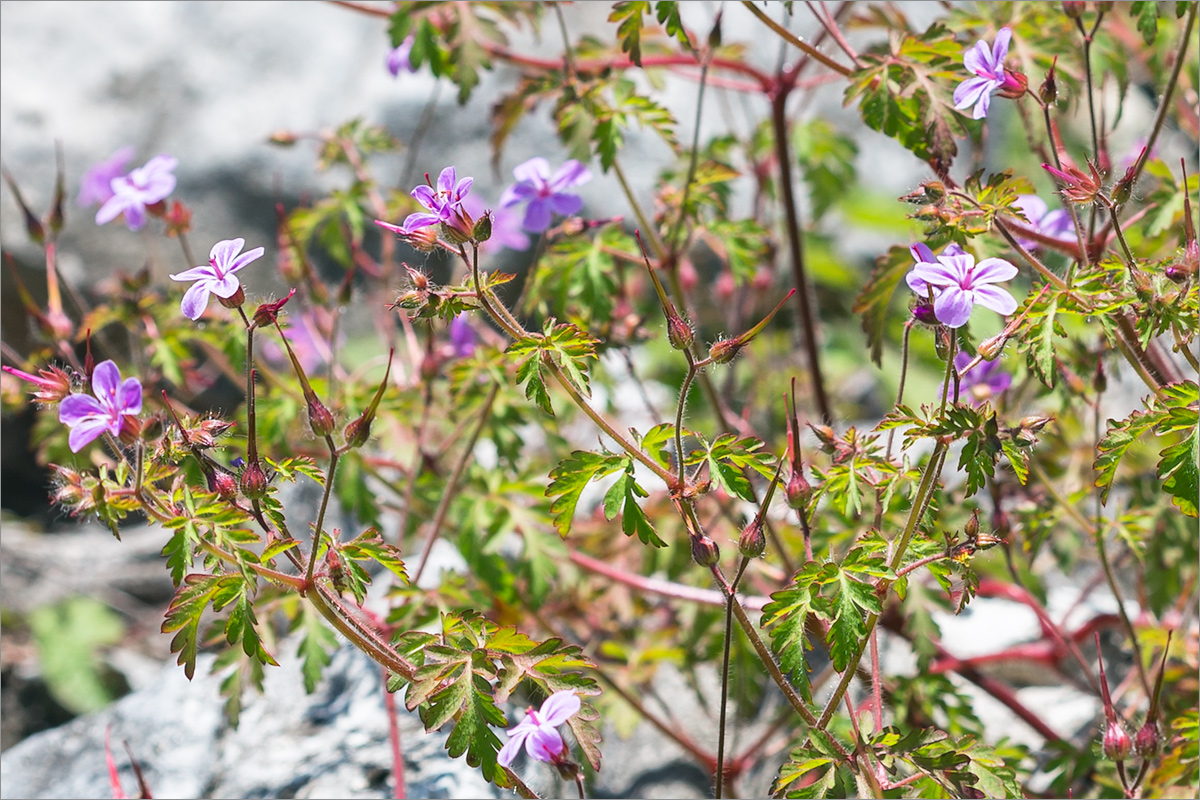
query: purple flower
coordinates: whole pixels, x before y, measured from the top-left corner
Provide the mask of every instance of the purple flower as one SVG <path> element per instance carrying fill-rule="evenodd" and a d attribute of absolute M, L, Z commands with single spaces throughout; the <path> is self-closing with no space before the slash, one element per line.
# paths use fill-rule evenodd
<path fill-rule="evenodd" d="M 1003 315 L 1009 315 L 1017 309 L 1017 303 L 1008 291 L 992 284 L 1012 279 L 1018 272 L 1016 267 L 1003 259 L 989 258 L 976 264 L 973 256 L 961 251 L 950 253 L 950 248 L 935 260 L 929 248 L 923 244 L 915 244 L 910 248 L 918 262 L 905 279 L 912 290 L 924 297 L 931 287 L 934 293 L 934 311 L 938 321 L 949 327 L 958 328 L 967 322 L 975 305 L 981 305 Z"/>
<path fill-rule="evenodd" d="M 470 325 L 467 313 L 463 312 L 452 319 L 449 324 L 449 336 L 454 358 L 465 358 L 470 356 L 474 353 L 476 344 L 476 335 L 474 330 Z"/>
<path fill-rule="evenodd" d="M 577 213 L 584 203 L 580 197 L 564 190 L 587 183 L 593 177 L 587 167 L 573 159 L 565 162 L 552 177 L 547 159 L 535 157 L 514 168 L 513 173 L 518 182 L 506 190 L 500 200 L 500 207 L 506 208 L 528 200 L 523 226 L 525 230 L 534 233 L 541 233 L 550 226 L 553 213 L 568 216 Z"/>
<path fill-rule="evenodd" d="M 1000 360 L 990 361 L 985 359 L 962 375 L 960 385 L 960 397 L 966 395 L 972 403 L 982 402 L 1002 393 L 1009 388 L 1012 382 L 1012 375 L 1002 370 Z M 954 368 L 960 371 L 976 357 L 970 352 L 959 352 L 954 358 Z"/>
<path fill-rule="evenodd" d="M 188 319 L 197 320 L 206 308 L 210 293 L 224 299 L 232 298 L 241 291 L 241 285 L 235 273 L 264 254 L 264 247 L 259 247 L 239 255 L 245 243 L 243 238 L 219 241 L 211 248 L 209 264 L 192 268 L 180 274 L 168 275 L 174 281 L 196 281 L 185 293 L 181 303 L 181 310 Z"/>
<path fill-rule="evenodd" d="M 1010 28 L 1004 27 L 998 31 L 994 44 L 990 49 L 985 41 L 981 40 L 963 56 L 963 62 L 967 69 L 976 76 L 963 81 L 955 90 L 953 97 L 956 109 L 962 110 L 970 106 L 975 106 L 971 117 L 978 120 L 987 116 L 991 95 L 998 91 L 1023 92 L 1024 88 L 1017 76 L 1005 70 L 1004 63 L 1012 34 Z"/>
<path fill-rule="evenodd" d="M 506 208 L 491 209 L 492 221 L 491 237 L 480 245 L 481 250 L 490 253 L 499 252 L 505 248 L 520 252 L 528 249 L 530 245 L 529 236 L 522 230 L 521 215 L 514 210 Z M 479 219 L 487 210 L 484 200 L 469 194 L 463 201 L 463 206 L 473 219 Z"/>
<path fill-rule="evenodd" d="M 566 752 L 566 745 L 556 729 L 581 709 L 581 700 L 572 690 L 562 690 L 551 695 L 542 705 L 540 710 L 528 709 L 524 718 L 507 733 L 509 740 L 498 753 L 497 762 L 506 768 L 512 763 L 523 744 L 530 758 L 545 762 L 556 762 L 563 758 Z"/>
<path fill-rule="evenodd" d="M 125 166 L 134 154 L 134 148 L 127 146 L 119 149 L 106 160 L 96 164 L 86 171 L 82 177 L 80 190 L 76 203 L 82 207 L 97 204 L 105 204 L 113 195 L 112 182 L 123 175 Z"/>
<path fill-rule="evenodd" d="M 457 180 L 455 167 L 449 166 L 440 173 L 436 189 L 428 185 L 417 186 L 410 193 L 429 213 L 417 212 L 409 215 L 400 227 L 378 220 L 378 225 L 406 237 L 421 229 L 442 223 L 469 238 L 473 227 L 470 216 L 463 204 L 473 182 L 471 176 Z"/>
<path fill-rule="evenodd" d="M 1050 212 L 1046 203 L 1036 195 L 1019 195 L 1014 204 L 1025 216 L 1034 230 L 1047 237 L 1066 241 L 1075 239 L 1074 225 L 1068 212 L 1062 208 Z M 1030 240 L 1018 239 L 1022 247 L 1030 250 L 1038 246 L 1038 243 Z"/>
<path fill-rule="evenodd" d="M 122 177 L 113 178 L 110 183 L 112 194 L 99 209 L 95 219 L 97 224 L 105 224 L 123 213 L 129 230 L 139 230 L 146 222 L 145 208 L 164 199 L 175 189 L 176 179 L 172 172 L 178 164 L 177 159 L 162 154 L 153 158 L 143 166 Z"/>
<path fill-rule="evenodd" d="M 59 408 L 59 420 L 70 427 L 69 445 L 72 452 L 77 452 L 107 431 L 114 436 L 119 434 L 123 416 L 140 414 L 142 407 L 142 387 L 137 377 L 129 377 L 122 382 L 119 370 L 112 360 L 106 360 L 95 367 L 92 378 L 92 390 L 95 397 L 80 393 L 71 394 L 63 399 Z"/>
<path fill-rule="evenodd" d="M 386 60 L 387 69 L 393 77 L 397 77 L 402 70 L 411 73 L 417 72 L 409 60 L 415 37 L 408 35 L 401 44 L 390 51 Z"/>

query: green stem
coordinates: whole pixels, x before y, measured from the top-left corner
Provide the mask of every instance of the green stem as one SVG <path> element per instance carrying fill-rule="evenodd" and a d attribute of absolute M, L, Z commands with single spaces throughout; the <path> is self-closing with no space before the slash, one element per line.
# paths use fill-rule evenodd
<path fill-rule="evenodd" d="M 326 473 L 325 485 L 314 528 L 312 544 L 306 572 L 306 585 L 313 586 L 313 579 L 323 525 L 336 475 L 336 469 L 340 458 L 338 450 L 330 435 L 326 435 L 325 439 L 330 452 L 330 463 Z"/>

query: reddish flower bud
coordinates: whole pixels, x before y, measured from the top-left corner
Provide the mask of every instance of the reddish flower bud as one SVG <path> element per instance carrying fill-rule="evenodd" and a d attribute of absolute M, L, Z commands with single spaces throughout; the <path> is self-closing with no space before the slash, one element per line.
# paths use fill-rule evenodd
<path fill-rule="evenodd" d="M 793 469 L 792 473 L 785 490 L 788 504 L 793 509 L 802 509 L 805 505 L 812 492 L 812 487 L 804 477 L 802 469 Z"/>
<path fill-rule="evenodd" d="M 1152 719 L 1148 719 L 1138 731 L 1135 737 L 1134 744 L 1135 751 L 1143 758 L 1152 758 L 1158 754 L 1161 741 L 1157 723 Z"/>
<path fill-rule="evenodd" d="M 169 210 L 164 218 L 166 225 L 166 233 L 169 238 L 188 233 L 191 229 L 192 212 L 182 203 L 176 200 L 172 202 Z"/>
<path fill-rule="evenodd" d="M 1057 85 L 1055 80 L 1057 56 L 1055 56 L 1051 66 L 1039 90 L 1039 98 L 1047 105 L 1052 105 L 1056 102 L 1057 96 Z"/>
<path fill-rule="evenodd" d="M 691 537 L 691 547 L 693 560 L 699 565 L 705 567 L 712 567 L 718 563 L 720 556 L 719 547 L 711 538 L 705 534 Z"/>
<path fill-rule="evenodd" d="M 142 427 L 141 421 L 131 415 L 122 415 L 118 435 L 118 437 L 123 444 L 132 445 L 139 441 L 141 437 Z"/>
<path fill-rule="evenodd" d="M 333 432 L 336 424 L 333 415 L 329 409 L 314 395 L 307 400 L 307 408 L 310 427 L 315 435 L 319 438 L 323 438 Z"/>
<path fill-rule="evenodd" d="M 387 384 L 390 373 L 391 358 L 394 351 L 389 351 L 389 357 L 383 378 L 367 409 L 357 418 L 349 423 L 344 430 L 343 434 L 346 446 L 351 449 L 361 447 L 369 438 L 372 423 Z"/>
<path fill-rule="evenodd" d="M 692 291 L 698 284 L 699 277 L 695 268 L 690 260 L 685 259 L 680 262 L 678 269 L 678 274 L 681 287 L 686 292 Z"/>
<path fill-rule="evenodd" d="M 429 226 L 419 229 L 408 235 L 406 239 L 411 246 L 417 250 L 423 252 L 432 252 L 438 246 L 437 228 L 433 226 Z"/>
<path fill-rule="evenodd" d="M 260 304 L 254 313 L 252 318 L 256 326 L 262 327 L 275 324 L 280 310 L 294 295 L 296 291 L 294 288 L 289 291 L 288 295 L 281 299 L 276 301 Z"/>
<path fill-rule="evenodd" d="M 1087 4 L 1082 0 L 1064 0 L 1061 4 L 1064 14 L 1073 19 L 1081 17 L 1085 10 Z"/>
<path fill-rule="evenodd" d="M 737 338 L 733 339 L 725 339 L 719 340 L 711 345 L 709 351 L 709 357 L 713 363 L 720 364 L 725 364 L 731 362 L 741 350 L 743 345 Z"/>
<path fill-rule="evenodd" d="M 740 554 L 749 558 L 756 558 L 764 553 L 766 541 L 761 517 L 756 516 L 743 530 L 738 541 L 738 549 Z"/>
<path fill-rule="evenodd" d="M 269 483 L 265 473 L 257 461 L 251 461 L 244 468 L 239 481 L 240 489 L 245 496 L 251 499 L 260 499 L 266 495 Z"/>
<path fill-rule="evenodd" d="M 1076 167 L 1064 164 L 1064 169 L 1060 170 L 1048 164 L 1041 165 L 1056 178 L 1060 186 L 1060 193 L 1069 201 L 1082 204 L 1092 203 L 1101 187 L 1101 178 L 1094 165 L 1089 160 L 1088 165 L 1091 175 L 1084 173 Z"/>
<path fill-rule="evenodd" d="M 1128 734 L 1119 720 L 1114 717 L 1107 722 L 1102 742 L 1102 747 L 1105 757 L 1116 762 L 1122 762 L 1130 755 L 1133 744 Z"/>
<path fill-rule="evenodd" d="M 1004 71 L 1005 76 L 1003 82 L 997 92 L 998 96 L 1010 99 L 1018 99 L 1024 95 L 1028 89 L 1028 78 L 1022 73 L 1014 72 L 1006 68 Z"/>
<path fill-rule="evenodd" d="M 925 325 L 934 326 L 939 324 L 933 305 L 926 299 L 918 299 L 912 309 L 913 318 L 917 321 Z"/>
<path fill-rule="evenodd" d="M 689 350 L 694 342 L 695 337 L 693 327 L 685 320 L 676 314 L 668 317 L 668 336 L 671 347 L 683 351 Z"/>
<path fill-rule="evenodd" d="M 717 278 L 714 291 L 718 299 L 723 300 L 727 300 L 731 298 L 736 288 L 736 282 L 733 274 L 729 271 L 723 271 Z"/>
<path fill-rule="evenodd" d="M 238 490 L 238 481 L 233 474 L 221 469 L 213 469 L 207 477 L 208 490 L 224 500 L 231 501 L 236 497 Z"/>
<path fill-rule="evenodd" d="M 235 293 L 231 296 L 227 298 L 217 298 L 221 305 L 227 308 L 233 309 L 238 308 L 244 304 L 245 300 L 245 296 L 243 288 L 239 285 Z"/>

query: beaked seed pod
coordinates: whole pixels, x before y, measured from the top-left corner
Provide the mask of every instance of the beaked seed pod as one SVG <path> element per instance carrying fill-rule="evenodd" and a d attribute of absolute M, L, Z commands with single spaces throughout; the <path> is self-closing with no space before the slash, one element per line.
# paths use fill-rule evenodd
<path fill-rule="evenodd" d="M 676 314 L 671 314 L 668 318 L 668 336 L 671 346 L 676 349 L 682 351 L 690 350 L 695 338 L 694 331 L 688 322 Z"/>
<path fill-rule="evenodd" d="M 762 520 L 756 516 L 744 529 L 739 537 L 738 548 L 740 554 L 749 558 L 757 558 L 764 552 L 766 543 Z"/>
<path fill-rule="evenodd" d="M 1108 721 L 1102 741 L 1102 749 L 1107 759 L 1116 762 L 1122 762 L 1130 755 L 1132 748 L 1132 742 L 1122 723 L 1114 717 Z"/>

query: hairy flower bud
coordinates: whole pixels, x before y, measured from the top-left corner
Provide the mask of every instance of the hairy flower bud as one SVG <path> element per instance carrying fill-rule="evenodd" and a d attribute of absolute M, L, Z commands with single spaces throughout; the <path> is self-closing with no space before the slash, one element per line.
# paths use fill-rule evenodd
<path fill-rule="evenodd" d="M 408 243 L 417 250 L 423 252 L 431 252 L 436 249 L 438 243 L 437 228 L 433 225 L 416 230 L 407 237 Z"/>
<path fill-rule="evenodd" d="M 918 299 L 912 309 L 913 318 L 920 323 L 931 326 L 940 324 L 937 319 L 933 304 L 926 299 Z"/>
<path fill-rule="evenodd" d="M 738 542 L 738 549 L 740 554 L 749 558 L 757 558 L 764 552 L 766 543 L 762 519 L 757 516 L 743 529 Z"/>
<path fill-rule="evenodd" d="M 1108 720 L 1102 742 L 1102 747 L 1105 757 L 1115 762 L 1122 762 L 1130 755 L 1133 744 L 1119 719 L 1114 717 Z"/>
<path fill-rule="evenodd" d="M 475 223 L 472 230 L 472 238 L 477 242 L 481 243 L 490 240 L 492 233 L 492 215 L 490 211 L 485 211 L 479 219 Z"/>
<path fill-rule="evenodd" d="M 252 461 L 246 465 L 240 477 L 239 484 L 242 494 L 251 499 L 260 499 L 266 495 L 268 486 L 267 476 L 257 461 Z"/>
<path fill-rule="evenodd" d="M 699 565 L 705 567 L 712 567 L 718 563 L 720 556 L 719 548 L 715 541 L 705 534 L 691 537 L 691 547 L 693 560 Z"/>
<path fill-rule="evenodd" d="M 695 339 L 694 331 L 690 324 L 676 313 L 668 317 L 668 338 L 672 347 L 678 350 L 685 351 L 690 349 Z"/>
<path fill-rule="evenodd" d="M 262 327 L 272 325 L 276 323 L 279 312 L 282 308 L 291 298 L 295 294 L 296 290 L 294 288 L 289 291 L 288 295 L 281 299 L 276 301 L 260 304 L 254 313 L 252 318 L 256 326 Z"/>
<path fill-rule="evenodd" d="M 1135 751 L 1143 758 L 1152 758 L 1158 754 L 1161 741 L 1160 735 L 1156 721 L 1149 718 L 1138 731 L 1135 737 L 1134 744 Z"/>
<path fill-rule="evenodd" d="M 719 340 L 711 345 L 709 351 L 709 356 L 713 363 L 720 364 L 725 364 L 731 362 L 736 356 L 742 348 L 742 343 L 736 338 L 734 339 L 725 339 Z"/>
<path fill-rule="evenodd" d="M 1039 97 L 1044 104 L 1051 106 L 1057 101 L 1056 66 L 1057 56 L 1055 56 L 1051 66 L 1044 80 L 1039 89 Z"/>
<path fill-rule="evenodd" d="M 207 480 L 209 490 L 222 499 L 228 501 L 233 500 L 236 496 L 238 489 L 238 482 L 234 475 L 221 469 L 213 469 Z"/>
<path fill-rule="evenodd" d="M 245 302 L 245 296 L 243 288 L 239 285 L 235 293 L 231 296 L 227 298 L 217 298 L 221 305 L 227 308 L 233 309 L 238 308 Z"/>
<path fill-rule="evenodd" d="M 977 349 L 978 354 L 988 361 L 993 361 L 999 357 L 1009 337 L 1007 334 L 1003 332 L 981 342 Z"/>
<path fill-rule="evenodd" d="M 335 427 L 335 421 L 331 412 L 316 396 L 308 398 L 307 408 L 310 426 L 314 434 L 319 438 L 323 438 L 331 433 Z"/>
<path fill-rule="evenodd" d="M 802 509 L 811 495 L 812 488 L 805 478 L 802 469 L 793 469 L 792 474 L 785 488 L 788 505 L 794 509 Z"/>
<path fill-rule="evenodd" d="M 1024 95 L 1028 89 L 1028 79 L 1023 73 L 1015 72 L 1005 68 L 1003 82 L 997 91 L 997 95 L 1009 99 L 1018 99 Z"/>
<path fill-rule="evenodd" d="M 1087 4 L 1082 0 L 1064 0 L 1061 4 L 1064 14 L 1073 19 L 1081 17 L 1085 10 Z"/>
<path fill-rule="evenodd" d="M 122 415 L 119 430 L 118 437 L 123 444 L 132 445 L 139 441 L 141 437 L 142 427 L 142 422 L 132 415 Z"/>

